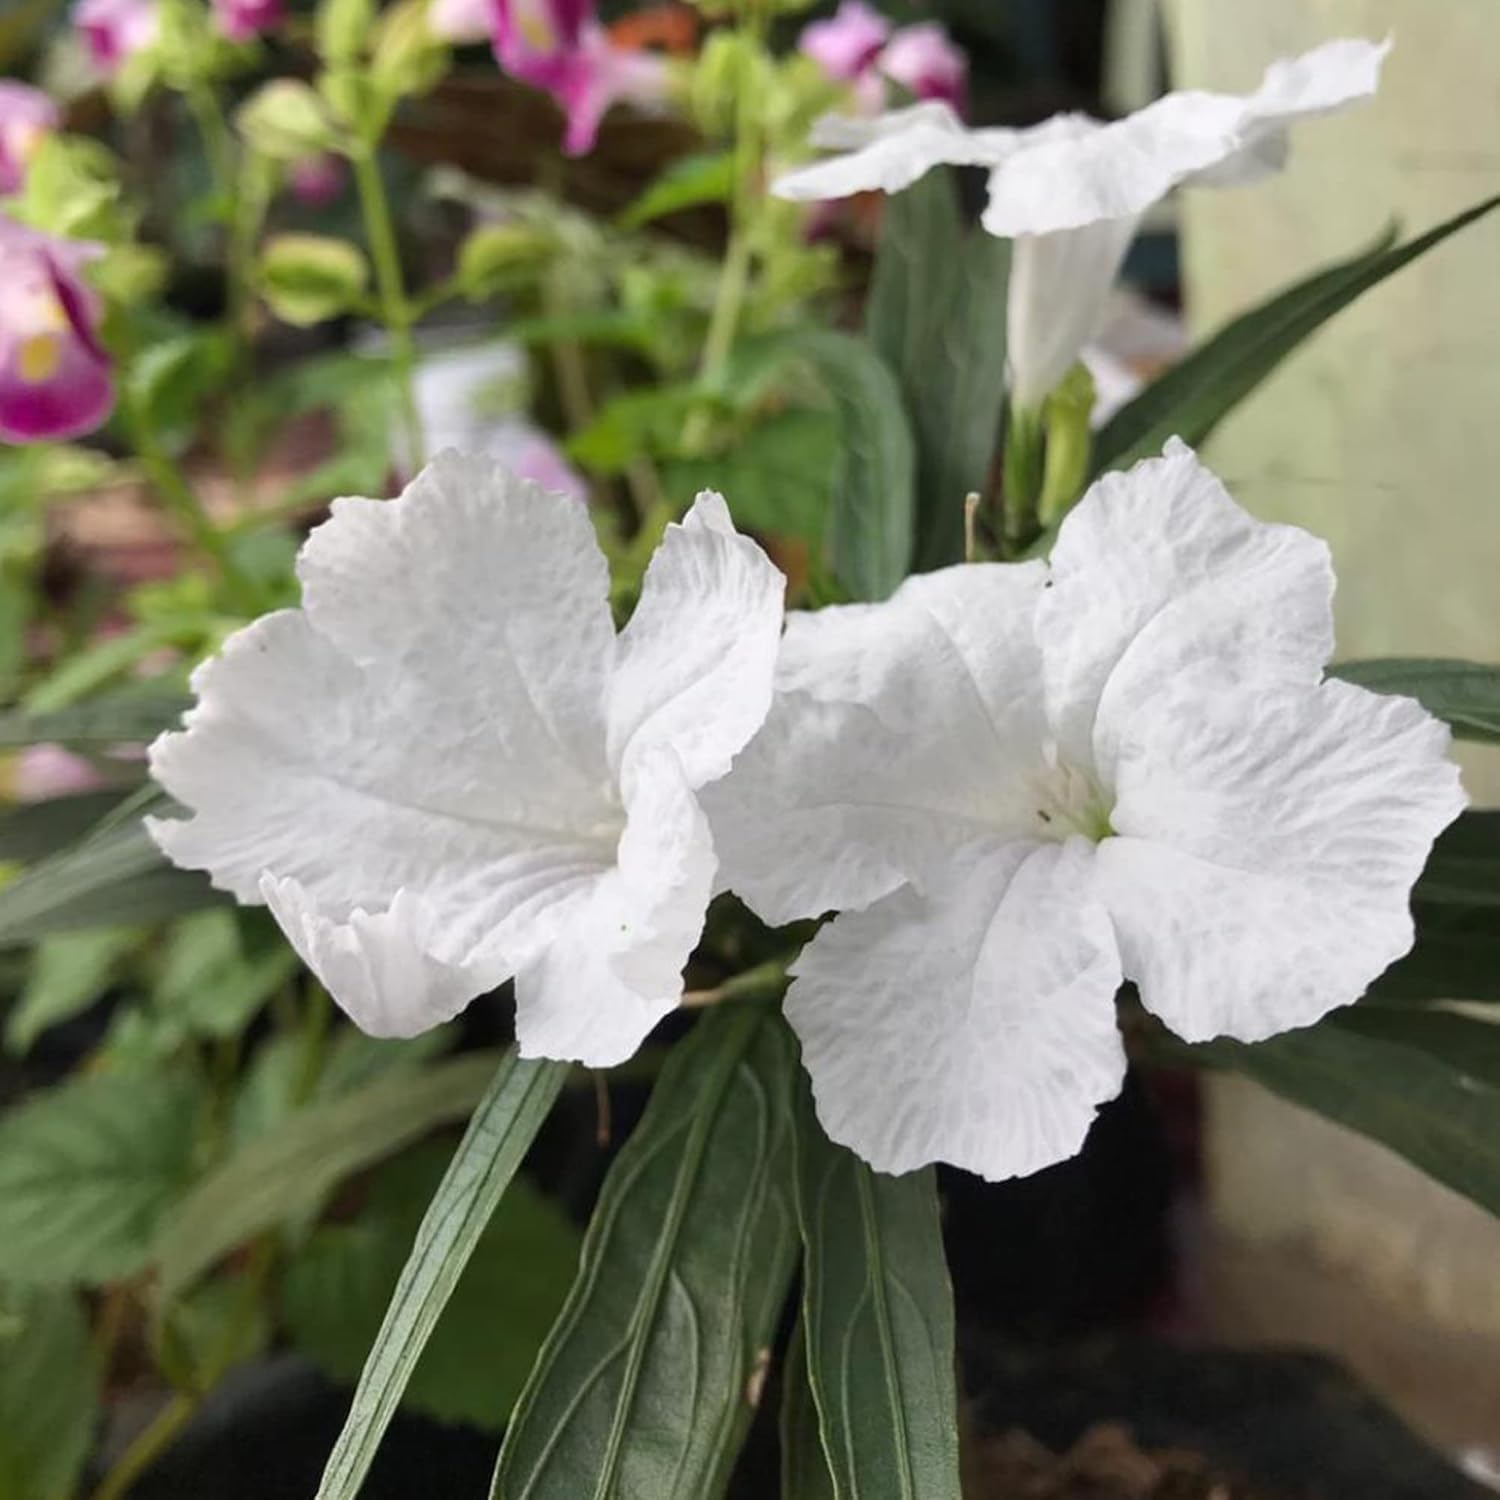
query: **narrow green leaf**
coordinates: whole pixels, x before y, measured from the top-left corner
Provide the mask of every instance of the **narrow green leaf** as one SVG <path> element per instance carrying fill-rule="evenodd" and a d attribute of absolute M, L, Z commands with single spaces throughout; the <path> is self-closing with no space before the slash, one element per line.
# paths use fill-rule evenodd
<path fill-rule="evenodd" d="M 779 1016 L 744 1005 L 708 1014 L 669 1056 L 644 1117 L 609 1173 L 584 1244 L 579 1275 L 512 1418 L 491 1494 L 501 1500 L 607 1500 L 638 1495 L 657 1500 L 713 1500 L 721 1494 L 755 1404 L 796 1253 L 790 1155 L 790 1086 L 795 1065 L 793 1045 Z"/>
<path fill-rule="evenodd" d="M 499 1431 L 505 1422 L 572 1281 L 581 1236 L 561 1207 L 520 1177 L 511 1180 L 498 1207 L 484 1225 L 465 1267 L 464 1246 L 451 1258 L 463 1268 L 414 1358 L 401 1402 L 403 1409 Z M 363 1371 L 424 1215 L 436 1195 L 451 1153 L 436 1144 L 416 1148 L 379 1170 L 355 1221 L 320 1226 L 296 1254 L 283 1276 L 283 1310 L 292 1341 L 334 1379 L 353 1384 Z M 451 1229 L 452 1212 L 442 1222 Z"/>
<path fill-rule="evenodd" d="M 817 1410 L 808 1377 L 805 1329 L 800 1317 L 790 1342 L 782 1383 L 782 1402 L 780 1414 L 781 1482 L 780 1500 L 838 1500 L 828 1459 L 823 1444 Z"/>
<path fill-rule="evenodd" d="M 157 1227 L 190 1180 L 202 1097 L 193 1079 L 160 1071 L 153 1075 L 106 1073 L 83 1075 L 32 1098 L 0 1120 L 0 1277 L 35 1284 L 100 1283 L 135 1274 L 147 1264 Z"/>
<path fill-rule="evenodd" d="M 229 897 L 212 889 L 205 874 L 171 868 L 137 818 L 106 829 L 38 863 L 0 889 L 0 946 L 31 941 L 48 934 L 96 926 L 140 924 L 227 901 Z"/>
<path fill-rule="evenodd" d="M 135 928 L 101 928 L 86 932 L 56 936 L 42 940 L 35 948 L 25 988 L 4 1022 L 5 1047 L 17 1054 L 24 1054 L 43 1031 L 75 1016 L 91 1006 L 106 990 L 121 959 L 141 943 L 142 934 Z"/>
<path fill-rule="evenodd" d="M 736 169 L 735 154 L 730 150 L 689 155 L 669 163 L 641 194 L 619 217 L 620 225 L 628 230 L 638 228 L 654 219 L 688 208 L 727 201 L 733 193 Z"/>
<path fill-rule="evenodd" d="M 75 844 L 100 825 L 105 818 L 121 806 L 122 796 L 117 790 L 72 794 L 34 803 L 22 804 L 0 813 L 0 862 L 33 863 Z"/>
<path fill-rule="evenodd" d="M 100 1403 L 87 1319 L 76 1293 L 62 1289 L 0 1287 L 0 1495 L 10 1500 L 63 1500 L 74 1493 L 94 1439 Z"/>
<path fill-rule="evenodd" d="M 316 1500 L 353 1500 L 431 1333 L 511 1179 L 554 1102 L 568 1071 L 566 1065 L 519 1058 L 513 1047 L 502 1059 L 425 1215 L 360 1378 L 346 1422 L 325 1469 Z"/>
<path fill-rule="evenodd" d="M 1470 810 L 1466 811 L 1438 837 L 1414 892 L 1415 899 L 1428 903 L 1454 904 L 1467 907 L 1500 905 L 1500 810 Z"/>
<path fill-rule="evenodd" d="M 156 1249 L 162 1301 L 169 1302 L 212 1265 L 258 1233 L 320 1206 L 328 1192 L 351 1174 L 384 1159 L 439 1126 L 466 1118 L 482 1097 L 498 1061 L 493 1053 L 481 1053 L 438 1064 L 422 1071 L 393 1073 L 349 1094 L 298 1112 L 276 1129 L 245 1146 L 204 1179 L 176 1209 L 157 1240 Z"/>
<path fill-rule="evenodd" d="M 1500 666 L 1459 660 L 1422 658 L 1380 658 L 1334 664 L 1329 674 L 1376 692 L 1415 697 L 1431 713 L 1448 723 L 1456 738 L 1500 744 Z"/>
<path fill-rule="evenodd" d="M 881 600 L 889 595 L 909 572 L 914 521 L 916 453 L 897 379 L 867 341 L 829 329 L 806 329 L 785 337 L 784 347 L 812 367 L 831 399 L 840 424 L 841 450 L 834 480 L 827 547 L 834 571 L 855 598 Z"/>
<path fill-rule="evenodd" d="M 998 438 L 1006 381 L 1006 303 L 1011 244 L 977 230 L 964 234 L 950 173 L 933 171 L 904 192 L 888 198 L 866 316 L 866 335 L 898 378 L 911 419 L 917 452 L 917 492 L 913 566 L 919 572 L 963 560 L 963 508 L 966 495 L 985 489 Z"/>
<path fill-rule="evenodd" d="M 75 747 L 107 748 L 122 743 L 145 743 L 167 728 L 174 727 L 191 702 L 186 696 L 155 691 L 149 692 L 118 692 L 48 713 L 30 713 L 19 709 L 0 713 L 0 747 L 10 748 L 45 743 L 58 743 Z"/>
<path fill-rule="evenodd" d="M 874 1172 L 851 1152 L 828 1141 L 815 1117 L 809 1090 L 801 1089 L 796 1136 L 799 1215 L 805 1248 L 803 1317 L 806 1329 L 808 1379 L 820 1417 L 824 1445 L 840 1500 L 960 1500 L 952 1293 L 942 1242 L 934 1173 L 930 1168 L 898 1178 Z"/>
<path fill-rule="evenodd" d="M 1251 1045 L 1221 1041 L 1190 1049 L 1212 1063 L 1233 1067 L 1290 1100 L 1384 1144 L 1428 1174 L 1500 1215 L 1500 1029 L 1490 1023 L 1447 1012 L 1356 1007 L 1316 1026 Z"/>
<path fill-rule="evenodd" d="M 1124 406 L 1099 432 L 1094 450 L 1094 474 L 1126 467 L 1143 458 L 1158 455 L 1167 439 L 1175 435 L 1192 445 L 1200 445 L 1229 412 L 1326 321 L 1365 292 L 1499 205 L 1497 196 L 1459 214 L 1404 245 L 1393 248 L 1394 232 L 1388 232 L 1376 245 L 1349 260 L 1320 271 L 1236 319 Z"/>

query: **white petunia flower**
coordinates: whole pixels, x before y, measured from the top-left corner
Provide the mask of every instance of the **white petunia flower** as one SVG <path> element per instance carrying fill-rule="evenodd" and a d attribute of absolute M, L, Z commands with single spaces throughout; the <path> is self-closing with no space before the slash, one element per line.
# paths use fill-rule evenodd
<path fill-rule="evenodd" d="M 988 203 L 981 222 L 991 234 L 1016 240 L 1008 299 L 1013 398 L 1019 406 L 1034 407 L 1062 381 L 1100 321 L 1110 288 L 1145 212 L 1177 185 L 1230 185 L 1254 181 L 1282 167 L 1288 152 L 1288 126 L 1297 119 L 1322 114 L 1373 94 L 1389 44 L 1348 39 L 1332 41 L 1299 57 L 1272 63 L 1255 92 L 1241 96 L 1187 90 L 1170 94 L 1129 116 L 1107 124 L 1081 115 L 1061 115 L 1029 129 L 966 129 L 947 104 L 924 103 L 873 119 L 829 117 L 814 127 L 813 144 L 843 153 L 779 178 L 772 190 L 786 198 L 818 201 L 872 190 L 899 192 L 942 163 L 989 168 Z"/>
<path fill-rule="evenodd" d="M 705 796 L 726 883 L 773 924 L 841 909 L 798 959 L 787 1003 L 827 1132 L 886 1172 L 944 1160 L 998 1179 L 1032 1172 L 1077 1152 L 1098 1106 L 1118 1092 L 1126 1066 L 1113 1001 L 1122 977 L 1135 981 L 1144 1003 L 1185 1040 L 1267 1038 L 1352 1001 L 1413 942 L 1408 897 L 1436 835 L 1464 806 L 1447 730 L 1412 700 L 1379 696 L 1322 675 L 1332 649 L 1332 575 L 1325 546 L 1299 529 L 1254 521 L 1179 441 L 1161 457 L 1097 482 L 1063 523 L 1050 563 L 967 564 L 909 579 L 888 602 L 789 616 L 773 711 L 728 778 Z"/>
<path fill-rule="evenodd" d="M 683 524 L 667 528 L 629 625 L 617 636 L 608 611 L 608 571 L 584 505 L 516 478 L 489 460 L 442 454 L 394 502 L 340 499 L 299 558 L 304 606 L 258 619 L 194 674 L 198 701 L 181 731 L 152 745 L 154 776 L 193 816 L 150 824 L 155 839 L 178 865 L 202 869 L 243 902 L 266 902 L 298 951 L 357 1023 L 375 1035 L 411 1035 L 450 1018 L 476 996 L 515 976 L 521 1052 L 603 1066 L 623 1061 L 681 996 L 681 971 L 700 934 L 717 864 L 698 789 L 722 775 L 768 711 L 785 581 L 755 544 L 737 534 L 721 497 L 701 494 Z"/>

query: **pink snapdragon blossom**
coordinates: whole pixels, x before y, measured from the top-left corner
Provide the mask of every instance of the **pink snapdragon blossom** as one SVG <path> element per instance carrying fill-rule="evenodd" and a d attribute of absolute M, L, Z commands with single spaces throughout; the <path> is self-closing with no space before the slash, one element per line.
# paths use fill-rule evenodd
<path fill-rule="evenodd" d="M 155 42 L 160 27 L 156 0 L 79 0 L 72 13 L 73 24 L 83 38 L 93 62 L 106 76 L 113 75 L 133 56 Z"/>
<path fill-rule="evenodd" d="M 29 161 L 42 141 L 59 127 L 62 113 L 55 101 L 43 91 L 23 83 L 0 79 L 0 196 L 18 192 L 23 185 Z"/>
<path fill-rule="evenodd" d="M 81 277 L 82 266 L 104 253 L 100 245 L 56 239 L 0 215 L 0 440 L 18 444 L 74 438 L 98 428 L 110 414 L 115 398 L 111 362 L 98 337 L 103 304 Z"/>
<path fill-rule="evenodd" d="M 427 25 L 431 33 L 440 40 L 459 45 L 485 41 L 490 38 L 494 27 L 495 7 L 492 0 L 431 0 L 427 13 Z"/>
<path fill-rule="evenodd" d="M 284 0 L 212 0 L 213 10 L 218 29 L 228 40 L 238 43 L 247 42 L 277 26 L 285 17 Z"/>
<path fill-rule="evenodd" d="M 341 196 L 348 182 L 348 168 L 342 157 L 332 152 L 316 152 L 291 163 L 288 172 L 288 185 L 293 196 L 303 206 L 314 209 L 327 207 Z"/>
<path fill-rule="evenodd" d="M 597 18 L 592 0 L 496 0 L 494 46 L 499 65 L 510 75 L 550 94 L 564 111 L 567 123 L 562 149 L 569 155 L 584 155 L 593 147 L 603 116 L 614 102 L 624 99 L 647 104 L 661 101 L 667 89 L 667 69 L 663 60 L 652 54 L 616 47 Z"/>
<path fill-rule="evenodd" d="M 799 50 L 814 60 L 831 79 L 851 85 L 860 113 L 876 114 L 887 106 L 888 83 L 894 83 L 919 100 L 941 100 L 961 110 L 966 98 L 967 59 L 939 22 L 927 22 L 893 30 L 889 21 L 862 0 L 844 0 L 833 17 L 807 25 L 798 42 Z"/>

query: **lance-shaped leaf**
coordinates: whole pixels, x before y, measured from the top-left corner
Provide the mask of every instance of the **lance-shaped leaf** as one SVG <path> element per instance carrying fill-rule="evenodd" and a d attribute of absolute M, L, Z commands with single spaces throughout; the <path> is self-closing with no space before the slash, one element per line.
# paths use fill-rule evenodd
<path fill-rule="evenodd" d="M 967 494 L 984 490 L 998 437 L 1006 385 L 1006 312 L 1011 242 L 974 230 L 965 236 L 950 173 L 934 170 L 904 192 L 888 197 L 866 315 L 867 338 L 896 374 L 912 424 L 918 454 L 913 568 L 920 572 L 963 560 L 963 505 Z"/>
<path fill-rule="evenodd" d="M 781 1500 L 837 1500 L 832 1474 L 823 1443 L 818 1414 L 808 1377 L 805 1329 L 800 1318 L 791 1339 L 782 1380 L 782 1402 L 780 1414 Z"/>
<path fill-rule="evenodd" d="M 584 1245 L 578 1277 L 513 1416 L 491 1493 L 499 1500 L 712 1500 L 721 1494 L 756 1402 L 795 1255 L 796 1234 L 791 1182 L 791 1081 L 795 1064 L 791 1039 L 779 1018 L 747 1003 L 707 1015 L 669 1058 L 641 1122 L 609 1172 Z"/>
<path fill-rule="evenodd" d="M 1329 674 L 1376 692 L 1414 697 L 1433 714 L 1448 723 L 1456 738 L 1491 743 L 1500 743 L 1500 666 L 1459 660 L 1424 658 L 1380 658 L 1334 664 Z"/>
<path fill-rule="evenodd" d="M 1404 1004 L 1449 1000 L 1500 1002 L 1500 916 L 1493 907 L 1416 902 L 1413 907 L 1417 935 L 1413 949 L 1374 982 L 1367 1003 Z"/>
<path fill-rule="evenodd" d="M 1233 1067 L 1284 1097 L 1386 1145 L 1425 1172 L 1493 1212 L 1500 1215 L 1500 1027 L 1449 1012 L 1357 1007 L 1321 1024 L 1254 1045 L 1222 1041 L 1187 1050 L 1212 1063 Z"/>
<path fill-rule="evenodd" d="M 15 709 L 0 714 L 0 747 L 6 748 L 44 743 L 59 743 L 72 746 L 107 748 L 124 743 L 144 743 L 175 724 L 192 700 L 176 694 L 154 691 L 150 693 L 121 691 L 56 711 L 33 713 Z"/>
<path fill-rule="evenodd" d="M 353 1092 L 296 1113 L 277 1129 L 252 1141 L 202 1180 L 169 1220 L 156 1247 L 162 1299 L 167 1302 L 220 1259 L 262 1231 L 318 1207 L 327 1193 L 352 1173 L 381 1160 L 440 1126 L 466 1118 L 484 1095 L 499 1060 L 493 1052 L 469 1055 L 422 1070 L 391 1072 Z"/>
<path fill-rule="evenodd" d="M 1200 445 L 1224 417 L 1320 326 L 1365 292 L 1499 205 L 1497 196 L 1463 212 L 1404 245 L 1394 247 L 1392 232 L 1354 258 L 1318 272 L 1233 321 L 1117 412 L 1097 435 L 1093 472 L 1127 468 L 1138 460 L 1158 454 L 1169 437 L 1178 436 L 1192 446 Z"/>
<path fill-rule="evenodd" d="M 345 1426 L 327 1463 L 317 1500 L 353 1500 L 436 1323 L 516 1170 L 554 1102 L 568 1071 L 567 1065 L 541 1060 L 522 1060 L 512 1048 L 498 1069 L 425 1215 L 360 1378 Z"/>
<path fill-rule="evenodd" d="M 1415 890 L 1415 899 L 1428 903 L 1454 904 L 1468 907 L 1500 905 L 1500 810 L 1470 810 L 1465 812 L 1438 837 Z"/>
<path fill-rule="evenodd" d="M 798 1206 L 805 1248 L 803 1319 L 807 1343 L 807 1372 L 838 1500 L 957 1500 L 960 1495 L 952 1294 L 941 1236 L 934 1174 L 931 1168 L 897 1177 L 876 1173 L 850 1151 L 829 1141 L 815 1118 L 809 1092 L 804 1088 L 796 1119 Z"/>

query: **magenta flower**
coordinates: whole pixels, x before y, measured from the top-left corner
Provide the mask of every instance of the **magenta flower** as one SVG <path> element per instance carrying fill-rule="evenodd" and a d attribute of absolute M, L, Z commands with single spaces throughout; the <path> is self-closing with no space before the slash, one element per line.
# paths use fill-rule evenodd
<path fill-rule="evenodd" d="M 814 60 L 830 78 L 845 82 L 857 82 L 874 66 L 892 31 L 889 21 L 861 0 L 843 0 L 834 17 L 812 23 L 805 27 L 798 41 L 798 49 Z"/>
<path fill-rule="evenodd" d="M 57 239 L 0 215 L 0 440 L 18 444 L 75 438 L 100 427 L 113 409 L 115 395 L 111 362 L 98 337 L 102 300 L 81 278 L 82 266 L 104 253 L 101 245 Z"/>
<path fill-rule="evenodd" d="M 967 92 L 967 58 L 951 39 L 940 22 L 927 22 L 906 27 L 896 32 L 879 56 L 878 67 L 885 77 L 898 84 L 919 100 L 942 100 L 962 112 Z"/>
<path fill-rule="evenodd" d="M 230 41 L 240 43 L 247 42 L 278 25 L 286 15 L 283 0 L 212 0 L 215 19 L 221 33 Z"/>
<path fill-rule="evenodd" d="M 0 79 L 0 197 L 16 192 L 22 187 L 30 158 L 45 137 L 57 129 L 61 122 L 61 112 L 55 101 L 43 91 L 19 82 Z"/>
<path fill-rule="evenodd" d="M 78 0 L 72 13 L 73 24 L 80 33 L 96 66 L 107 75 L 113 75 L 131 57 L 156 41 L 159 24 L 156 0 Z"/>
<path fill-rule="evenodd" d="M 343 158 L 332 152 L 317 152 L 291 163 L 288 174 L 288 183 L 293 197 L 304 206 L 315 209 L 326 207 L 341 197 L 348 180 L 348 170 Z"/>
<path fill-rule="evenodd" d="M 551 94 L 566 114 L 567 126 L 562 149 L 569 155 L 583 155 L 592 148 L 602 119 L 613 102 L 624 99 L 647 104 L 662 100 L 668 83 L 665 61 L 652 54 L 616 48 L 596 17 L 592 0 L 496 0 L 494 45 L 498 63 L 509 75 Z"/>

